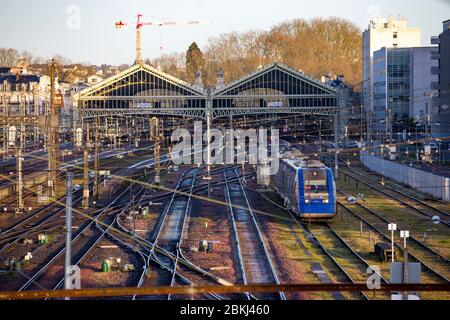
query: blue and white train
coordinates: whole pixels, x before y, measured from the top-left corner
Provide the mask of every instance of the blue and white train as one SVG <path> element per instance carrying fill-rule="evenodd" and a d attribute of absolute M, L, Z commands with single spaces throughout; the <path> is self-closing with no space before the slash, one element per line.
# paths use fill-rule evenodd
<path fill-rule="evenodd" d="M 330 219 L 336 215 L 336 192 L 334 179 L 332 170 L 319 161 L 315 160 L 310 160 L 304 157 L 297 157 L 284 159 L 280 159 L 280 164 L 278 173 L 272 176 L 272 182 L 278 194 L 284 199 L 285 205 L 291 209 L 299 218 L 310 220 L 323 220 Z"/>

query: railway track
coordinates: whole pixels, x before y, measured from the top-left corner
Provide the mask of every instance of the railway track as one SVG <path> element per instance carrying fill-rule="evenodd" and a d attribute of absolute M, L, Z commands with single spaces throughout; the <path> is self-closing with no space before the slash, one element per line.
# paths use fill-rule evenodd
<path fill-rule="evenodd" d="M 429 218 L 440 213 L 446 216 L 449 214 L 444 211 L 431 205 L 426 202 L 411 196 L 403 192 L 388 186 L 389 190 L 393 192 L 388 194 L 388 198 L 401 203 L 407 210 L 400 210 L 395 215 L 398 220 L 406 220 L 405 224 L 408 224 L 409 230 L 414 229 L 427 229 L 430 225 L 427 218 Z M 440 253 L 440 247 L 432 248 L 432 246 L 437 244 L 433 242 L 427 244 L 420 240 L 417 236 L 411 235 L 409 241 L 416 250 L 418 255 L 423 261 L 438 265 L 438 269 L 445 273 L 450 265 L 449 259 Z M 360 201 L 354 204 L 371 217 L 376 225 L 382 227 L 391 222 L 386 214 L 378 209 L 371 209 L 369 204 L 364 204 Z M 356 175 L 350 174 L 346 171 L 341 171 L 348 175 L 356 181 L 358 181 L 380 193 L 386 195 L 379 187 L 379 182 L 368 176 L 364 176 L 360 173 L 349 168 L 347 170 Z M 399 196 L 395 196 L 396 192 L 407 199 L 411 199 L 411 201 L 404 200 L 403 198 L 399 199 Z M 443 227 L 449 227 L 448 221 L 441 221 Z M 402 222 L 397 223 L 398 227 L 403 230 L 408 230 L 407 228 L 401 227 Z M 341 190 L 337 191 L 348 197 L 349 195 Z M 366 179 L 375 183 L 375 185 L 363 180 Z M 411 216 L 410 212 L 416 214 Z M 440 228 L 445 233 L 444 228 Z M 447 273 L 446 278 L 450 275 Z M 421 217 L 425 217 L 423 220 Z M 409 221 L 415 219 L 411 222 Z"/>
<path fill-rule="evenodd" d="M 267 284 L 271 283 L 280 284 L 278 277 L 275 270 L 258 224 L 249 202 L 245 191 L 236 169 L 224 169 L 223 174 L 224 174 L 228 201 L 234 236 L 239 259 L 239 268 L 241 272 L 241 277 L 244 284 L 251 283 L 263 283 Z M 285 300 L 285 296 L 282 291 L 277 293 L 261 295 L 262 299 L 278 299 Z"/>
<path fill-rule="evenodd" d="M 62 196 L 56 201 L 46 205 L 43 207 L 36 210 L 29 215 L 24 218 L 1 230 L 0 241 L 5 236 L 9 236 L 14 233 L 20 232 L 24 228 L 32 226 L 37 226 L 43 222 L 47 222 L 54 214 L 48 214 L 48 210 L 52 211 L 56 208 L 60 209 L 66 207 L 63 205 L 67 196 Z M 74 204 L 79 203 L 81 191 L 77 190 L 74 195 L 75 197 Z M 45 218 L 40 216 L 45 215 Z M 43 218 L 40 221 L 39 218 Z M 39 220 L 35 222 L 33 220 Z"/>
<path fill-rule="evenodd" d="M 408 254 L 414 261 L 420 262 L 429 275 L 437 281 L 446 283 L 449 282 L 448 278 L 441 273 L 448 272 L 448 260 L 440 261 L 435 257 L 439 256 L 439 259 L 444 258 L 428 247 L 416 239 L 415 239 L 410 242 L 410 246 L 408 250 Z M 387 220 L 382 218 L 378 214 L 363 206 L 360 206 L 366 213 L 357 212 L 342 202 L 338 200 L 337 203 L 356 218 L 361 221 L 372 230 L 379 234 L 382 238 L 388 242 L 390 242 L 390 238 L 381 228 L 380 224 L 382 224 L 385 228 Z M 396 242 L 395 245 L 402 253 L 404 248 Z M 440 270 L 435 270 L 436 263 L 439 269 Z M 433 267 L 429 265 L 433 262 Z"/>
<path fill-rule="evenodd" d="M 174 267 L 173 271 L 167 266 L 163 264 L 152 255 L 153 244 L 138 236 L 132 231 L 123 226 L 120 221 L 122 213 L 118 215 L 117 214 L 115 223 L 119 229 L 108 232 L 108 236 L 117 242 L 122 244 L 132 249 L 134 252 L 138 253 L 143 260 L 143 268 L 136 286 L 138 288 L 147 285 L 151 277 L 153 282 L 149 285 L 155 286 L 162 285 L 167 285 L 168 279 L 177 276 L 182 280 L 189 285 L 194 285 L 191 281 L 178 274 Z M 167 296 L 155 296 L 142 296 L 138 299 L 150 300 L 167 298 Z M 146 189 L 144 194 L 136 204 L 138 207 L 144 202 L 148 201 L 147 197 L 148 189 Z M 130 298 L 133 300 L 137 299 L 136 294 Z M 151 181 L 153 185 L 155 180 Z M 153 201 L 154 197 L 150 196 Z M 130 240 L 135 243 L 130 243 Z"/>
<path fill-rule="evenodd" d="M 79 266 L 93 253 L 104 238 L 109 237 L 118 242 L 120 246 L 138 255 L 141 260 L 142 258 L 143 269 L 146 265 L 145 260 L 145 256 L 135 247 L 113 235 L 112 232 L 113 228 L 118 216 L 127 210 L 136 199 L 142 198 L 142 194 L 145 190 L 142 186 L 138 191 L 134 193 L 133 197 L 130 202 L 127 202 L 123 208 L 108 213 L 104 212 L 96 217 L 93 221 L 92 227 L 97 229 L 99 236 L 95 237 L 92 245 L 88 245 L 87 249 L 83 251 L 81 255 L 79 253 L 75 255 L 75 261 L 71 265 Z M 63 275 L 53 288 L 55 290 L 62 288 L 64 283 L 64 277 Z M 126 188 L 118 198 L 122 197 L 127 199 L 128 188 Z M 101 217 L 105 220 L 100 221 Z M 121 297 L 125 299 L 129 297 Z"/>
<path fill-rule="evenodd" d="M 165 192 L 157 196 L 151 195 L 152 199 L 155 199 L 159 201 L 168 198 L 172 197 L 173 193 L 173 192 L 182 193 L 187 193 L 191 190 L 191 186 L 187 185 L 189 186 L 180 186 L 177 190 Z M 198 183 L 193 187 L 192 193 L 194 194 L 205 189 L 214 187 L 218 186 L 222 186 L 225 182 L 224 178 L 223 180 L 216 181 L 212 182 Z M 222 172 L 223 168 L 215 168 L 211 169 L 210 174 L 213 175 L 218 172 Z M 247 176 L 245 177 L 250 177 L 255 175 L 255 173 L 249 173 L 245 175 Z M 232 168 L 238 168 L 241 166 L 236 166 Z"/>
<path fill-rule="evenodd" d="M 158 265 L 164 267 L 156 270 L 158 284 L 174 286 L 176 282 L 179 255 L 178 248 L 182 235 L 182 229 L 184 224 L 185 216 L 189 206 L 190 197 L 186 196 L 178 196 L 173 192 L 169 202 L 164 209 L 153 232 L 153 237 L 151 240 L 154 246 L 149 251 L 147 261 L 149 265 L 151 257 Z M 183 186 L 192 188 L 196 172 L 186 180 L 186 172 L 183 173 L 175 188 L 175 192 Z M 154 250 L 157 245 L 159 240 L 164 244 L 160 247 L 175 255 L 175 260 L 168 256 L 159 256 Z M 157 296 L 149 297 L 152 299 L 164 299 L 171 300 L 171 295 L 165 296 Z M 144 278 L 142 285 L 147 285 Z"/>
<path fill-rule="evenodd" d="M 33 252 L 41 246 L 34 241 L 30 244 L 24 245 L 19 243 L 21 240 L 29 238 L 38 233 L 54 230 L 59 225 L 64 226 L 61 223 L 60 215 L 65 213 L 65 207 L 57 203 L 53 203 L 39 210 L 35 213 L 19 222 L 7 230 L 9 232 L 2 232 L 0 240 L 2 246 L 0 249 L 0 256 L 4 256 L 14 249 L 14 255 L 23 256 L 28 252 Z M 73 203 L 75 204 L 81 201 L 82 197 L 78 194 Z M 78 221 L 82 221 L 84 219 L 79 219 Z"/>
<path fill-rule="evenodd" d="M 431 219 L 435 216 L 439 216 L 441 223 L 447 227 L 450 227 L 450 214 L 445 211 L 435 207 L 417 198 L 395 189 L 387 185 L 381 186 L 379 181 L 377 181 L 369 177 L 363 175 L 349 168 L 348 167 L 348 171 L 340 169 L 339 171 L 347 175 L 363 184 L 373 190 L 385 196 L 398 202 L 412 210 L 418 213 Z"/>
<path fill-rule="evenodd" d="M 37 189 L 39 185 L 43 187 L 42 190 L 43 194 L 48 189 L 46 181 L 27 188 L 23 191 L 23 201 L 29 199 L 33 196 L 37 196 Z M 4 208 L 7 207 L 5 208 L 15 207 L 17 204 L 17 199 L 18 197 L 17 192 L 14 192 L 1 199 L 0 200 L 0 206 Z"/>
<path fill-rule="evenodd" d="M 2 249 L 6 250 L 19 240 L 31 235 L 35 232 L 41 232 L 44 230 L 50 230 L 58 225 L 59 222 L 57 218 L 64 209 L 57 205 L 57 203 L 53 203 L 41 209 L 31 215 L 9 227 L 2 233 L 4 242 L 7 246 Z M 19 247 L 27 252 L 32 252 L 35 258 L 35 253 L 40 255 L 34 259 L 30 260 L 33 268 L 28 268 L 33 275 L 30 277 L 23 273 L 29 280 L 19 289 L 23 290 L 32 287 L 36 283 L 36 279 L 39 278 L 44 282 L 46 281 L 44 273 L 62 255 L 64 247 L 60 246 L 57 250 L 49 255 L 48 252 L 41 252 L 44 250 L 54 250 L 58 243 L 51 243 L 49 244 L 31 248 Z M 75 251 L 81 247 L 85 246 L 87 251 L 91 250 L 94 245 L 90 245 L 91 238 L 95 241 L 97 234 L 92 222 L 82 225 L 80 223 L 80 229 L 75 233 L 76 237 L 72 241 Z M 113 209 L 112 204 L 118 203 L 118 197 L 105 208 L 94 214 L 90 219 L 94 219 L 97 229 L 99 224 L 98 220 L 99 216 L 107 216 L 106 219 L 107 226 L 111 227 L 109 215 L 118 211 Z M 124 207 L 130 203 L 122 203 L 115 207 Z M 74 203 L 80 201 L 82 197 L 76 197 Z M 82 237 L 87 237 L 86 241 L 79 241 Z M 102 233 L 98 239 L 101 239 L 104 235 L 104 231 Z M 45 261 L 49 257 L 50 261 L 44 265 Z M 58 202 L 64 202 L 64 196 Z M 119 197 L 126 194 L 125 190 Z M 87 219 L 80 219 L 79 222 Z M 17 251 L 13 253 L 17 256 Z M 106 212 L 109 209 L 113 211 Z M 59 234 L 56 237 L 61 238 Z M 42 217 L 43 213 L 46 216 Z"/>
<path fill-rule="evenodd" d="M 333 262 L 337 267 L 345 276 L 350 283 L 364 283 L 367 279 L 367 270 L 371 265 L 355 251 L 351 247 L 348 243 L 333 230 L 327 223 L 324 224 L 312 224 L 307 226 L 304 224 L 305 229 L 312 235 L 321 249 Z M 360 294 L 364 300 L 370 300 L 366 292 L 361 291 Z M 382 282 L 387 283 L 386 279 L 379 275 Z M 386 295 L 381 296 L 386 299 Z"/>
<path fill-rule="evenodd" d="M 163 263 L 152 254 L 152 250 L 166 256 L 170 259 L 174 260 L 175 256 L 171 253 L 155 246 L 154 244 L 134 234 L 132 238 L 135 244 L 129 242 L 130 236 L 126 242 L 109 232 L 108 235 L 117 241 L 132 248 L 136 252 L 143 256 L 145 260 L 145 265 L 138 282 L 137 287 L 147 286 L 147 284 L 151 286 L 166 285 L 174 275 L 182 282 L 191 286 L 195 286 L 196 284 L 176 270 L 175 270 Z M 182 263 L 196 271 L 201 275 L 205 275 L 208 273 L 192 265 L 185 261 L 178 259 L 178 263 Z M 133 296 L 132 299 L 155 299 L 159 300 L 161 299 L 166 300 L 168 296 L 160 296 L 154 295 L 152 296 L 138 296 L 140 297 Z M 130 235 L 133 233 L 120 224 L 119 220 L 116 221 L 120 229 Z M 149 276 L 150 272 L 150 276 L 154 276 L 154 281 L 150 283 Z M 137 249 L 140 245 L 143 249 Z"/>
<path fill-rule="evenodd" d="M 177 284 L 177 272 L 182 273 L 184 267 L 178 263 L 180 258 L 184 258 L 181 252 L 181 246 L 185 229 L 186 217 L 190 209 L 191 203 L 191 197 L 199 169 L 193 168 L 184 172 L 178 182 L 175 191 L 184 188 L 189 187 L 189 195 L 180 195 L 175 192 L 169 202 L 166 206 L 156 226 L 152 241 L 155 245 L 173 254 L 173 258 L 165 255 L 160 255 L 152 249 L 151 254 L 155 259 L 172 270 L 170 278 L 167 284 L 172 286 Z M 168 301 L 173 298 L 170 294 L 167 297 Z M 191 272 L 186 269 L 185 272 Z"/>
<path fill-rule="evenodd" d="M 432 257 L 428 257 L 438 262 L 442 262 L 446 265 L 444 269 L 450 267 L 450 263 L 449 259 L 445 257 L 433 249 L 428 246 L 417 238 L 411 235 L 410 235 L 409 239 L 416 245 L 427 252 Z M 376 211 L 369 208 L 360 202 L 356 202 L 356 206 L 363 209 L 367 212 L 378 219 L 378 221 L 375 219 L 376 222 L 373 222 L 384 226 L 392 222 L 387 219 L 380 213 Z M 401 225 L 397 223 L 397 227 L 400 230 L 408 230 L 401 227 Z M 337 191 L 343 195 L 348 196 L 347 194 L 339 190 Z"/>
<path fill-rule="evenodd" d="M 0 249 L 0 254 L 18 240 L 25 238 L 27 236 L 40 231 L 46 226 L 51 226 L 51 224 L 57 224 L 57 218 L 59 214 L 64 212 L 65 208 L 65 203 L 66 195 L 58 198 L 56 201 L 39 208 L 22 219 L 15 222 L 11 225 L 1 230 L 0 237 L 0 243 L 2 246 Z M 82 199 L 82 187 L 74 192 L 73 197 L 74 195 L 73 205 L 80 203 Z M 91 181 L 89 188 L 93 188 L 93 184 Z"/>
<path fill-rule="evenodd" d="M 150 268 L 150 258 L 149 251 L 146 247 L 139 243 L 135 243 L 134 239 L 135 235 L 124 229 L 120 224 L 119 220 L 120 216 L 133 207 L 138 206 L 141 204 L 145 196 L 148 192 L 148 189 L 141 188 L 134 195 L 132 200 L 121 206 L 115 206 L 120 208 L 117 210 L 118 214 L 114 214 L 112 223 L 100 223 L 97 217 L 95 220 L 95 226 L 101 234 L 101 235 L 96 241 L 77 261 L 74 265 L 81 265 L 89 256 L 94 254 L 94 250 L 102 240 L 108 238 L 117 244 L 121 248 L 120 251 L 128 251 L 132 256 L 137 256 L 137 260 L 141 261 L 142 271 L 135 286 L 139 287 L 141 286 Z M 64 279 L 62 278 L 53 289 L 55 290 L 62 287 Z M 128 297 L 121 297 L 118 299 L 130 299 L 134 300 L 137 296 L 132 296 Z M 119 229 L 113 227 L 115 224 Z M 127 190 L 123 192 L 126 194 Z M 159 270 L 163 272 L 165 270 Z"/>
<path fill-rule="evenodd" d="M 195 179 L 199 169 L 189 169 L 183 173 L 175 189 L 177 191 L 182 188 L 189 187 L 190 191 L 189 196 L 183 195 L 178 195 L 174 192 L 157 225 L 152 241 L 157 245 L 173 253 L 177 252 L 177 247 L 180 243 L 182 234 L 184 230 L 184 223 L 190 204 L 193 186 L 195 183 Z"/>
<path fill-rule="evenodd" d="M 194 182 L 192 175 L 185 180 L 186 171 L 179 180 L 170 200 L 166 206 L 157 223 L 149 240 L 145 239 L 136 235 L 132 235 L 136 241 L 144 246 L 146 252 L 148 269 L 151 263 L 156 265 L 159 269 L 156 269 L 158 281 L 157 285 L 167 285 L 174 284 L 179 281 L 184 284 L 195 285 L 200 281 L 218 284 L 224 284 L 223 280 L 216 277 L 195 265 L 185 258 L 181 251 L 179 243 L 176 239 L 182 239 L 183 227 L 181 221 L 184 221 L 185 217 L 189 208 L 188 203 L 179 202 L 174 206 L 175 200 L 183 198 L 185 202 L 190 200 L 190 195 L 177 195 L 177 190 L 182 185 L 187 185 L 188 181 Z M 139 286 L 146 286 L 148 281 L 143 271 Z M 163 229 L 172 230 L 176 233 L 174 237 L 169 233 L 167 238 L 163 234 Z M 222 299 L 221 296 L 214 294 L 204 294 L 209 299 Z M 168 299 L 170 296 L 155 296 L 151 297 L 140 297 L 140 298 L 163 299 Z M 119 223 L 119 228 L 128 233 L 131 232 Z M 166 219 L 170 220 L 168 226 L 166 226 Z M 164 247 L 157 244 L 158 239 Z M 169 212 L 174 209 L 179 212 Z M 171 218 L 167 218 L 167 216 L 174 214 Z M 194 277 L 194 281 L 190 280 Z M 181 205 L 184 209 L 180 208 Z"/>
<path fill-rule="evenodd" d="M 45 217 L 38 222 L 27 226 L 17 231 L 14 231 L 5 235 L 2 234 L 0 240 L 0 244 L 3 244 L 0 250 L 0 254 L 19 241 L 33 236 L 38 233 L 44 233 L 49 232 L 57 228 L 63 228 L 65 224 L 64 217 L 59 215 L 64 213 L 65 209 L 63 208 L 54 207 L 54 209 L 48 211 L 49 215 Z M 80 223 L 87 218 L 84 217 L 79 217 L 73 221 L 76 223 Z M 78 197 L 74 203 L 78 202 L 82 199 Z"/>
<path fill-rule="evenodd" d="M 29 161 L 33 163 L 24 164 L 23 175 L 23 179 L 25 180 L 27 179 L 27 175 L 33 173 L 41 171 L 43 173 L 36 176 L 44 176 L 48 174 L 46 172 L 48 164 L 48 160 L 35 160 L 37 159 Z M 0 178 L 1 176 L 0 184 L 0 188 L 2 188 L 6 185 L 12 182 L 15 184 L 16 178 L 17 180 L 16 165 L 10 167 L 11 170 L 0 170 Z M 61 160 L 61 164 L 70 163 L 80 159 L 78 155 L 74 155 L 64 158 L 66 159 Z"/>
<path fill-rule="evenodd" d="M 16 178 L 17 180 L 17 175 L 15 172 L 16 168 L 13 169 L 15 170 L 10 170 L 2 172 L 0 172 L 0 178 L 1 176 L 0 184 L 0 188 L 2 188 L 9 184 L 13 182 L 15 183 Z M 28 174 L 35 172 L 39 170 L 44 170 L 45 168 L 41 165 L 38 164 L 36 168 L 36 166 L 32 169 L 27 169 L 23 170 L 23 178 L 25 179 Z M 43 172 L 42 175 L 47 175 L 47 173 Z"/>
<path fill-rule="evenodd" d="M 295 225 L 301 229 L 309 241 L 319 248 L 322 252 L 331 262 L 343 276 L 343 279 L 351 283 L 361 282 L 365 282 L 368 276 L 366 272 L 370 264 L 363 258 L 338 234 L 326 223 L 322 224 L 312 224 L 299 222 L 292 211 L 285 207 L 271 200 L 256 190 L 248 189 L 259 194 L 273 205 L 283 210 L 288 214 L 286 218 L 294 222 Z M 358 297 L 367 301 L 369 298 L 366 292 L 360 292 Z M 338 292 L 332 294 L 337 299 L 346 299 Z M 383 283 L 388 283 L 386 279 L 380 274 L 380 278 Z M 378 295 L 377 298 L 386 298 L 386 295 Z"/>
<path fill-rule="evenodd" d="M 450 171 L 450 167 L 437 163 L 429 163 L 427 165 L 432 173 L 434 173 L 448 177 L 449 177 Z"/>
<path fill-rule="evenodd" d="M 71 241 L 72 247 L 72 259 L 75 261 L 74 265 L 78 265 L 84 258 L 97 244 L 104 236 L 106 232 L 99 232 L 96 226 L 100 222 L 100 218 L 104 219 L 101 223 L 108 231 L 114 221 L 114 211 L 109 210 L 111 206 L 116 203 L 127 200 L 129 189 L 132 185 L 130 185 L 123 190 L 113 201 L 96 215 L 91 217 L 88 223 L 77 231 Z M 65 246 L 61 245 L 60 249 L 56 251 L 46 263 L 36 271 L 33 274 L 17 291 L 43 287 L 56 289 L 61 283 L 64 276 L 64 258 Z"/>

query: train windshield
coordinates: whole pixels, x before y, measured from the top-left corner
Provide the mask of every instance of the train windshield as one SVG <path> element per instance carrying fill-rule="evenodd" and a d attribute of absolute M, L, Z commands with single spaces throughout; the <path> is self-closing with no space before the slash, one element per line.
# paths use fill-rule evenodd
<path fill-rule="evenodd" d="M 312 168 L 308 168 L 310 169 L 305 169 L 304 174 L 304 184 L 305 198 L 306 200 L 313 199 L 317 199 L 328 200 L 327 174 L 326 170 L 317 168 L 318 169 Z"/>

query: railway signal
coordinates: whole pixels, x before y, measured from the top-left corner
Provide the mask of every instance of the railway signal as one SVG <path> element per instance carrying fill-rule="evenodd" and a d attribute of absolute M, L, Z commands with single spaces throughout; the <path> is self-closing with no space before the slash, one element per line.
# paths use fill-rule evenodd
<path fill-rule="evenodd" d="M 400 237 L 404 239 L 404 248 L 406 248 L 406 239 L 409 238 L 409 231 L 405 230 L 401 230 L 400 233 Z"/>
<path fill-rule="evenodd" d="M 391 248 L 393 254 L 394 252 L 394 231 L 398 230 L 397 229 L 397 225 L 393 223 L 389 223 L 388 226 L 388 230 L 391 231 Z M 395 258 L 394 260 L 394 256 L 396 255 L 392 254 L 392 262 L 394 262 Z"/>
<path fill-rule="evenodd" d="M 406 239 L 409 238 L 409 231 L 405 230 L 401 230 L 400 233 L 400 237 L 403 238 L 403 249 L 404 253 L 403 264 L 403 283 L 408 283 L 408 255 L 406 245 Z M 404 298 L 405 301 L 406 299 L 407 301 L 408 297 L 406 290 L 403 294 Z"/>

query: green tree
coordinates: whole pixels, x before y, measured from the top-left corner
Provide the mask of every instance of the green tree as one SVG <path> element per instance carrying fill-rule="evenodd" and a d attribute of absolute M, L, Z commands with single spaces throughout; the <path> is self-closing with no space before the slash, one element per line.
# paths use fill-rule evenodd
<path fill-rule="evenodd" d="M 203 74 L 204 70 L 204 66 L 205 64 L 202 51 L 201 51 L 195 41 L 189 47 L 186 53 L 186 81 L 190 83 L 193 83 L 195 79 L 195 75 L 197 71 L 201 71 Z"/>

